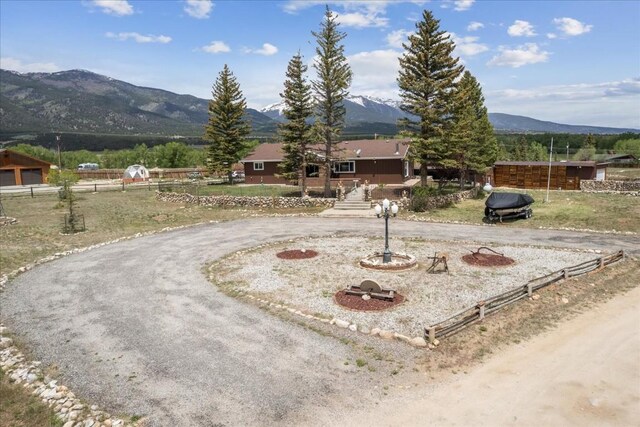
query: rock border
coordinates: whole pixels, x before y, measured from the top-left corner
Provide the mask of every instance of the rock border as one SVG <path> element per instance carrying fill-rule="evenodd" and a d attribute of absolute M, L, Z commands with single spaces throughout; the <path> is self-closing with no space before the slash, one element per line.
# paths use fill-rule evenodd
<path fill-rule="evenodd" d="M 409 270 L 417 265 L 417 261 L 415 257 L 409 254 L 396 252 L 392 253 L 392 262 L 386 264 L 378 263 L 372 259 L 383 258 L 383 253 L 377 252 L 360 260 L 359 265 L 364 268 L 380 271 L 387 271 L 389 272 Z M 402 261 L 394 263 L 393 257 L 402 259 Z"/>

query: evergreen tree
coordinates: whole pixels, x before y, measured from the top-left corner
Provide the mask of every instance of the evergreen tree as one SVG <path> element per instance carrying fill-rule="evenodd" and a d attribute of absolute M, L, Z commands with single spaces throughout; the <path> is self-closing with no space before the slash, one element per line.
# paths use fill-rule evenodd
<path fill-rule="evenodd" d="M 594 136 L 592 135 L 594 134 L 589 133 L 585 139 L 583 143 L 582 148 L 591 148 L 595 149 L 596 147 L 596 141 Z"/>
<path fill-rule="evenodd" d="M 498 153 L 497 141 L 494 135 L 493 128 L 488 118 L 488 114 L 484 102 L 481 86 L 469 71 L 465 71 L 454 92 L 453 103 L 453 117 L 451 130 L 446 137 L 448 157 L 441 160 L 441 164 L 446 167 L 453 167 L 459 170 L 461 189 L 468 178 L 470 170 L 481 172 L 494 163 Z"/>
<path fill-rule="evenodd" d="M 464 68 L 458 64 L 459 59 L 451 57 L 455 46 L 448 34 L 439 28 L 439 22 L 430 11 L 424 10 L 422 20 L 416 24 L 416 33 L 410 36 L 407 44 L 403 44 L 405 51 L 400 59 L 400 70 L 398 80 L 402 102 L 401 109 L 407 113 L 419 117 L 416 123 L 405 118 L 404 123 L 414 136 L 411 143 L 412 156 L 421 163 L 421 175 L 422 185 L 426 185 L 427 173 L 427 165 L 431 163 L 440 164 L 451 156 L 445 136 L 450 124 L 452 116 L 455 82 Z"/>
<path fill-rule="evenodd" d="M 514 152 L 512 158 L 515 161 L 526 161 L 529 155 L 528 152 L 528 144 L 527 139 L 523 136 L 521 136 L 516 143 L 514 148 Z"/>
<path fill-rule="evenodd" d="M 306 173 L 307 145 L 310 137 L 309 132 L 311 126 L 307 121 L 313 113 L 313 107 L 311 101 L 311 87 L 306 81 L 304 74 L 307 70 L 307 66 L 303 64 L 302 55 L 298 52 L 289 62 L 286 75 L 287 78 L 284 83 L 284 91 L 280 95 L 284 103 L 284 115 L 288 122 L 279 125 L 279 135 L 283 142 L 282 148 L 284 152 L 284 159 L 278 166 L 281 176 L 289 180 L 297 180 L 303 197 L 306 189 Z"/>
<path fill-rule="evenodd" d="M 236 79 L 226 64 L 219 74 L 212 88 L 212 98 L 208 105 L 209 120 L 205 128 L 204 139 L 209 142 L 207 163 L 211 172 L 227 172 L 229 182 L 233 184 L 232 171 L 232 166 L 241 159 L 246 147 L 245 137 L 250 133 L 250 125 L 244 118 L 246 103 Z"/>
<path fill-rule="evenodd" d="M 340 134 L 344 124 L 346 110 L 344 104 L 352 78 L 352 72 L 344 54 L 344 45 L 340 43 L 346 36 L 346 32 L 339 32 L 337 18 L 327 6 L 324 19 L 319 32 L 312 32 L 317 42 L 316 52 L 317 58 L 313 65 L 317 73 L 317 79 L 312 82 L 316 111 L 316 127 L 324 148 L 322 154 L 325 174 L 324 193 L 325 197 L 331 197 L 330 177 L 331 173 L 331 163 L 334 153 L 334 149 L 339 141 Z"/>

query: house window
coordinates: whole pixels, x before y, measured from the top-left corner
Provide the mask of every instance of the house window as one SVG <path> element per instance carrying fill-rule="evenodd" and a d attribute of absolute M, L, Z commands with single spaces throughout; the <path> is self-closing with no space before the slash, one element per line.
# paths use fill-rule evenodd
<path fill-rule="evenodd" d="M 264 170 L 264 163 L 262 162 L 254 162 L 253 165 L 253 169 L 256 171 L 260 170 Z"/>
<path fill-rule="evenodd" d="M 306 168 L 306 177 L 319 177 L 319 166 L 317 165 L 307 165 Z"/>
<path fill-rule="evenodd" d="M 335 173 L 355 173 L 355 161 L 345 161 L 341 162 L 335 162 L 333 167 Z"/>

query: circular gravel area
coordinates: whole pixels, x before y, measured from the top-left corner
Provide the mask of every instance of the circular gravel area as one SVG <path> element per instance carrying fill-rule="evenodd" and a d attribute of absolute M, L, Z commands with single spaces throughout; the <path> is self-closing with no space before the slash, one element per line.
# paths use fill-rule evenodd
<path fill-rule="evenodd" d="M 424 326 L 435 323 L 492 296 L 525 284 L 532 279 L 595 258 L 595 254 L 577 251 L 524 246 L 493 245 L 492 249 L 518 261 L 514 264 L 495 268 L 470 265 L 461 259 L 479 246 L 478 242 L 454 242 L 425 240 L 418 238 L 391 238 L 390 248 L 416 257 L 419 265 L 409 270 L 388 272 L 360 268 L 360 260 L 384 245 L 383 238 L 352 236 L 333 237 L 305 238 L 238 252 L 213 265 L 216 283 L 276 303 L 284 303 L 308 314 L 318 313 L 330 318 L 335 317 L 370 329 L 377 328 L 394 331 L 409 336 L 422 336 Z M 407 299 L 392 310 L 372 311 L 355 311 L 337 304 L 333 296 L 350 286 L 359 284 L 366 279 L 374 280 L 382 287 L 395 290 Z M 315 250 L 320 254 L 312 259 L 302 259 L 295 262 L 280 259 L 275 255 L 292 246 L 300 249 Z M 449 274 L 427 274 L 427 269 L 435 252 L 449 254 Z"/>

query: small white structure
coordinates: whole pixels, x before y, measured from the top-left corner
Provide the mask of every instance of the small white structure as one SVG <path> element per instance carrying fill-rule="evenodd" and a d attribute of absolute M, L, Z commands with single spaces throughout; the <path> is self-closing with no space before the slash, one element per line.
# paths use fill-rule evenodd
<path fill-rule="evenodd" d="M 147 181 L 150 176 L 149 172 L 145 166 L 141 165 L 130 165 L 125 171 L 123 175 L 123 182 L 128 183 L 132 182 Z"/>

